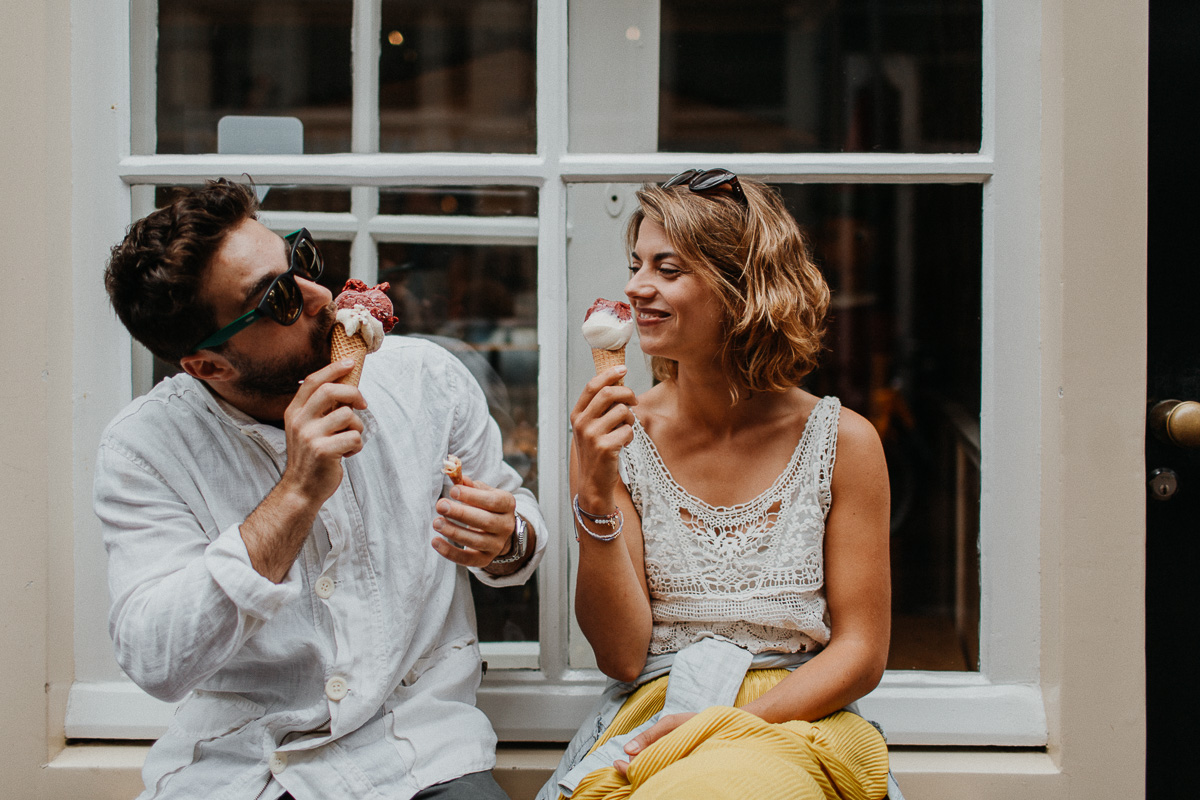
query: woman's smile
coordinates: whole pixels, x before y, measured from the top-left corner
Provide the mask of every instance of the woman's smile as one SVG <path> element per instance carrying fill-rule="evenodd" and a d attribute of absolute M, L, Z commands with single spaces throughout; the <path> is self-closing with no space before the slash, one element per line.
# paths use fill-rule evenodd
<path fill-rule="evenodd" d="M 662 321 L 671 315 L 667 312 L 655 309 L 648 309 L 638 308 L 635 310 L 636 320 L 639 325 L 652 325 Z"/>

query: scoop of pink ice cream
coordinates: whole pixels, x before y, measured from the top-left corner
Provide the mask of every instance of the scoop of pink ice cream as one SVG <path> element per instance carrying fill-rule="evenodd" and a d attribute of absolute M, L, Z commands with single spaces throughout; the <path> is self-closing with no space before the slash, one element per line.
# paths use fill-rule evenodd
<path fill-rule="evenodd" d="M 382 324 L 385 333 L 391 330 L 399 319 L 393 315 L 393 305 L 386 292 L 391 286 L 386 281 L 372 288 L 360 280 L 350 278 L 334 301 L 338 309 L 350 309 L 360 305 Z"/>
<path fill-rule="evenodd" d="M 603 298 L 598 298 L 587 311 L 585 315 L 585 321 L 595 312 L 602 309 L 610 312 L 616 316 L 621 321 L 632 321 L 632 312 L 629 304 L 619 301 L 608 300 Z"/>
<path fill-rule="evenodd" d="M 582 328 L 582 333 L 591 348 L 601 350 L 618 350 L 625 347 L 632 335 L 634 326 L 631 308 L 627 303 L 602 299 L 596 300 L 588 310 Z"/>

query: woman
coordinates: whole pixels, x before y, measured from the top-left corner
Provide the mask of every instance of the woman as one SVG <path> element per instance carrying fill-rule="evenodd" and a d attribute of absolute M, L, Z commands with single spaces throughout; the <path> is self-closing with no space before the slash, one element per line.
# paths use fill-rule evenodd
<path fill-rule="evenodd" d="M 651 356 L 656 386 L 638 397 L 620 383 L 624 367 L 610 369 L 588 382 L 572 412 L 571 489 L 580 551 L 575 613 L 603 672 L 612 679 L 595 718 L 584 725 L 542 797 L 570 790 L 572 800 L 625 797 L 883 797 L 887 790 L 887 750 L 877 729 L 844 708 L 877 686 L 885 666 L 889 640 L 888 481 L 881 443 L 870 423 L 832 398 L 818 398 L 798 386 L 815 365 L 830 295 L 796 224 L 772 189 L 724 170 L 690 171 L 659 186 L 644 186 L 626 232 L 631 258 L 627 295 L 634 312 L 642 351 Z"/>

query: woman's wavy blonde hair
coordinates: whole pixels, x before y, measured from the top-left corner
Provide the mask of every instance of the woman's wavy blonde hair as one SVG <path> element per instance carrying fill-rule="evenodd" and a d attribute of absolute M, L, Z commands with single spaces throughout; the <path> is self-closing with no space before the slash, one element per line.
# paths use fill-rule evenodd
<path fill-rule="evenodd" d="M 642 221 L 647 219 L 661 226 L 678 255 L 716 295 L 721 306 L 725 331 L 724 344 L 718 356 L 730 380 L 730 393 L 736 401 L 743 392 L 779 392 L 798 385 L 817 365 L 830 298 L 828 286 L 813 261 L 803 234 L 774 188 L 750 179 L 739 179 L 748 204 L 744 208 L 729 192 L 717 191 L 697 193 L 682 185 L 665 189 L 649 183 L 636 193 L 640 204 L 626 227 L 627 253 L 634 250 Z M 657 381 L 676 377 L 678 363 L 663 357 L 652 357 L 650 366 Z"/>

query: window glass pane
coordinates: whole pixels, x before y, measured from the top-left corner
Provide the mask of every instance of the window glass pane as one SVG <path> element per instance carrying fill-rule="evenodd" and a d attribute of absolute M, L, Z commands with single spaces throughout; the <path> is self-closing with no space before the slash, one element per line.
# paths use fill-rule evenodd
<path fill-rule="evenodd" d="M 272 186 L 260 184 L 258 188 L 267 189 L 268 194 L 260 200 L 260 208 L 265 211 L 308 211 L 338 213 L 346 213 L 350 211 L 350 191 L 344 188 L 321 186 Z M 155 190 L 155 207 L 160 208 L 172 201 L 179 187 L 158 186 Z"/>
<path fill-rule="evenodd" d="M 379 196 L 379 213 L 389 215 L 410 215 L 523 216 L 537 216 L 538 190 L 532 187 L 451 187 L 410 187 L 394 189 L 381 189 Z"/>
<path fill-rule="evenodd" d="M 380 125 L 380 148 L 382 152 L 449 151 L 531 153 L 535 148 L 535 5 L 533 0 L 451 0 L 435 3 L 418 0 L 383 0 L 379 89 Z"/>
<path fill-rule="evenodd" d="M 353 4 L 342 0 L 259 0 L 249 3 L 236 0 L 158 0 L 159 30 L 157 69 L 157 153 L 217 153 L 217 123 L 226 115 L 295 116 L 304 124 L 304 151 L 311 154 L 350 151 L 351 103 L 351 24 Z"/>
<path fill-rule="evenodd" d="M 825 357 L 806 383 L 816 395 L 833 394 L 874 423 L 884 443 L 892 486 L 893 628 L 890 669 L 978 670 L 979 567 L 978 547 L 981 261 L 982 190 L 976 185 L 806 185 L 780 186 L 790 210 L 802 224 L 833 293 Z"/>
<path fill-rule="evenodd" d="M 268 193 L 261 201 L 261 208 L 265 211 L 304 211 L 334 213 L 348 213 L 351 209 L 350 191 L 344 188 L 320 186 L 270 186 Z"/>
<path fill-rule="evenodd" d="M 391 333 L 421 336 L 449 348 L 478 379 L 502 433 L 504 458 L 523 477 L 526 487 L 537 494 L 537 426 L 538 380 L 536 248 L 531 246 L 484 246 L 379 243 L 379 280 L 388 281 L 398 323 Z M 497 589 L 472 580 L 481 641 L 532 641 L 538 639 L 537 581 L 518 587 Z"/>
<path fill-rule="evenodd" d="M 878 0 L 753 0 L 736 4 L 719 0 L 662 0 L 659 90 L 659 150 L 681 152 L 976 152 L 981 144 L 981 3 L 977 0 L 913 0 L 901 3 Z"/>

